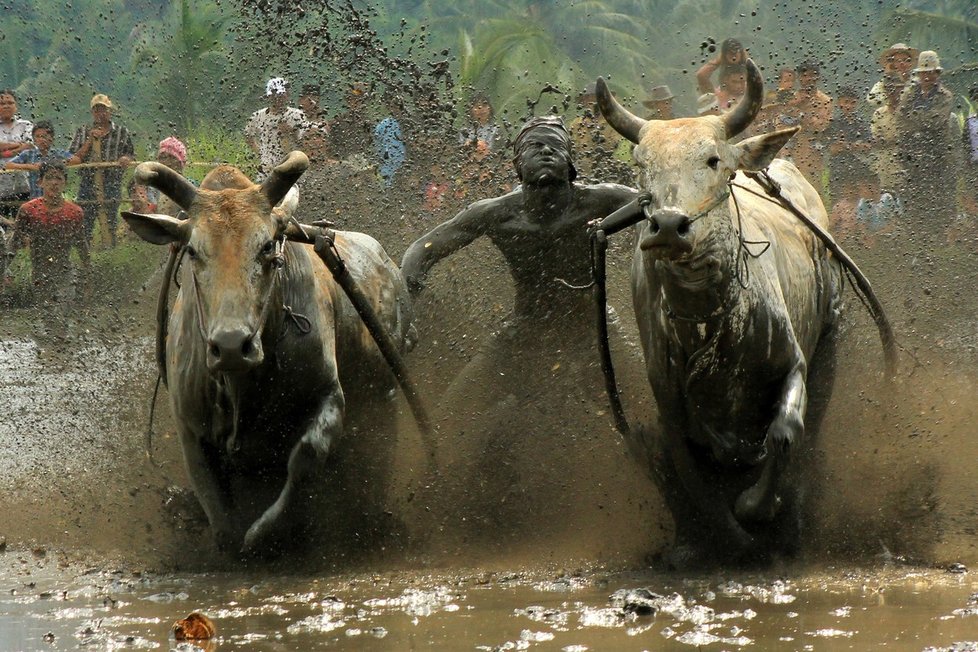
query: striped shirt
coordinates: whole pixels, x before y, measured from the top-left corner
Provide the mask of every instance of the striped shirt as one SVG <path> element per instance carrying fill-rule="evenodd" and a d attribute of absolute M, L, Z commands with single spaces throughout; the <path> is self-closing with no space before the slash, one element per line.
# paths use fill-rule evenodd
<path fill-rule="evenodd" d="M 105 200 L 118 201 L 121 197 L 121 182 L 124 170 L 120 168 L 81 168 L 80 173 L 80 183 L 78 197 L 79 201 Z M 134 149 L 130 132 L 127 128 L 111 121 L 108 135 L 94 141 L 86 156 L 82 159 L 82 163 L 113 162 L 124 156 L 134 157 Z M 84 143 L 90 126 L 78 128 L 69 149 L 73 153 L 77 153 Z"/>

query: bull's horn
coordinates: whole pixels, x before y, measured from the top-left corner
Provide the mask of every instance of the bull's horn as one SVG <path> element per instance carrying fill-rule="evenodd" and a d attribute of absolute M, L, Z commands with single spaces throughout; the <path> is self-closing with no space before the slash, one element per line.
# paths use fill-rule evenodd
<path fill-rule="evenodd" d="M 724 115 L 724 121 L 727 139 L 734 137 L 748 127 L 761 109 L 764 95 L 763 88 L 763 80 L 759 70 L 752 60 L 748 59 L 746 63 L 747 77 L 747 91 L 745 95 L 733 110 Z"/>
<path fill-rule="evenodd" d="M 273 169 L 270 175 L 261 185 L 261 190 L 272 206 L 276 205 L 282 200 L 298 179 L 308 167 L 310 161 L 303 152 L 296 150 L 289 153 L 285 160 Z"/>
<path fill-rule="evenodd" d="M 636 144 L 640 142 L 639 132 L 646 125 L 647 121 L 636 116 L 620 105 L 610 92 L 604 79 L 599 77 L 596 83 L 596 89 L 598 105 L 607 122 L 621 135 Z"/>
<path fill-rule="evenodd" d="M 134 177 L 138 183 L 151 186 L 157 189 L 172 200 L 184 210 L 189 210 L 197 194 L 197 188 L 179 173 L 158 162 L 143 162 L 137 166 L 134 172 Z"/>

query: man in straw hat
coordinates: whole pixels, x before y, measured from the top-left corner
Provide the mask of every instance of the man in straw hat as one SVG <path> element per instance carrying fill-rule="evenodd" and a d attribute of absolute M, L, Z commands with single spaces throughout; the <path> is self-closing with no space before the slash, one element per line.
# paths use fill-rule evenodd
<path fill-rule="evenodd" d="M 901 154 L 907 174 L 907 194 L 905 198 L 911 219 L 924 221 L 917 225 L 928 231 L 933 227 L 946 227 L 954 216 L 956 204 L 955 178 L 953 174 L 953 141 L 955 124 L 952 119 L 953 95 L 941 82 L 940 77 L 943 70 L 936 52 L 927 49 L 919 54 L 917 65 L 913 70 L 913 79 L 902 93 L 897 110 L 896 119 Z"/>
<path fill-rule="evenodd" d="M 883 77 L 871 88 L 865 100 L 876 108 L 884 105 L 895 106 L 903 90 L 910 80 L 911 71 L 919 55 L 919 50 L 912 48 L 904 43 L 895 43 L 882 52 L 879 59 L 879 63 L 883 71 Z"/>
<path fill-rule="evenodd" d="M 80 184 L 77 198 L 85 213 L 84 221 L 86 237 L 91 238 L 96 221 L 99 225 L 103 245 L 115 246 L 119 204 L 121 196 L 121 185 L 124 169 L 134 162 L 134 148 L 131 135 L 127 128 L 112 119 L 114 106 L 107 94 L 94 94 L 90 102 L 92 124 L 77 130 L 69 148 L 74 160 L 91 166 L 82 165 L 80 171 Z"/>
<path fill-rule="evenodd" d="M 648 89 L 646 99 L 642 101 L 643 106 L 650 110 L 647 115 L 647 119 L 668 120 L 673 119 L 673 102 L 674 96 L 667 85 L 660 85 Z"/>

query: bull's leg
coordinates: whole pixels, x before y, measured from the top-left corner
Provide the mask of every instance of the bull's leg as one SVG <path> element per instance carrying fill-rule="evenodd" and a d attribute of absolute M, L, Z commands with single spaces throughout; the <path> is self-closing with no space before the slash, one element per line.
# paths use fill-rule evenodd
<path fill-rule="evenodd" d="M 258 554 L 271 551 L 288 536 L 297 512 L 301 513 L 309 493 L 314 493 L 309 486 L 310 481 L 315 480 L 324 468 L 332 443 L 342 432 L 344 399 L 341 389 L 337 385 L 328 395 L 312 424 L 291 451 L 288 463 L 288 476 L 279 497 L 251 526 L 245 536 L 242 552 L 246 554 Z"/>
<path fill-rule="evenodd" d="M 232 513 L 233 507 L 230 502 L 228 493 L 220 481 L 219 470 L 219 461 L 213 451 L 208 450 L 208 445 L 188 429 L 180 428 L 183 452 L 186 466 L 195 494 L 209 521 L 218 549 L 224 551 L 235 550 L 240 543 L 243 528 L 239 529 L 235 525 Z"/>
<path fill-rule="evenodd" d="M 772 521 L 777 514 L 781 503 L 780 493 L 782 480 L 793 448 L 804 432 L 804 418 L 807 401 L 806 376 L 806 365 L 799 352 L 795 364 L 785 378 L 782 396 L 776 416 L 768 428 L 765 440 L 766 456 L 760 476 L 756 483 L 744 491 L 736 500 L 735 511 L 737 518 L 743 521 Z"/>
<path fill-rule="evenodd" d="M 675 427 L 670 426 L 664 421 L 665 441 L 671 463 L 697 511 L 705 516 L 732 548 L 727 551 L 736 556 L 750 550 L 754 544 L 754 539 L 737 520 L 729 508 L 729 504 L 715 488 L 709 486 L 704 480 L 701 470 L 685 440 Z"/>

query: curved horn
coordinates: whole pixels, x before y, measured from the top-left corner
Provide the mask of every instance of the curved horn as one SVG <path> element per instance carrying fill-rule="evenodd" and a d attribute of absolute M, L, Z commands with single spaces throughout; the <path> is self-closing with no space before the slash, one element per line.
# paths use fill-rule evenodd
<path fill-rule="evenodd" d="M 636 116 L 620 105 L 610 92 L 604 79 L 599 77 L 596 83 L 596 90 L 598 105 L 607 122 L 621 135 L 636 144 L 640 142 L 639 132 L 649 122 Z"/>
<path fill-rule="evenodd" d="M 143 162 L 136 167 L 134 174 L 135 178 L 138 183 L 156 188 L 172 200 L 184 210 L 189 210 L 197 194 L 197 188 L 179 173 L 158 162 Z"/>
<path fill-rule="evenodd" d="M 747 92 L 735 108 L 723 116 L 727 139 L 732 138 L 748 127 L 761 109 L 763 101 L 763 80 L 760 72 L 751 58 L 746 61 L 747 77 Z"/>
<path fill-rule="evenodd" d="M 269 176 L 261 185 L 261 190 L 272 206 L 277 205 L 286 195 L 298 179 L 308 167 L 310 161 L 303 152 L 295 150 L 290 152 L 284 161 L 274 168 Z"/>

